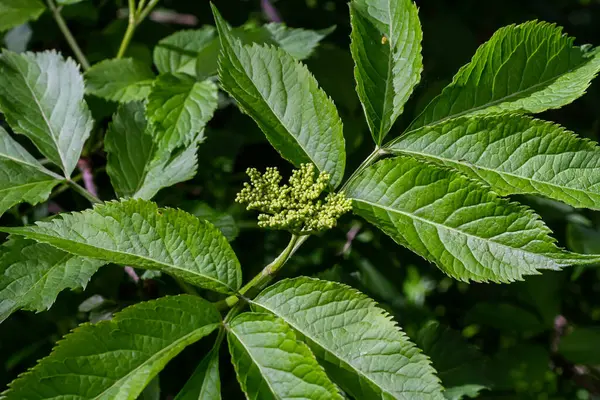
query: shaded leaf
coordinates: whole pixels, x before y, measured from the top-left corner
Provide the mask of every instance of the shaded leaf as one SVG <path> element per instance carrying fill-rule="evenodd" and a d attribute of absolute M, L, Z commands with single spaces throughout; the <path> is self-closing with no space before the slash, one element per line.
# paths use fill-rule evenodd
<path fill-rule="evenodd" d="M 221 332 L 212 349 L 202 360 L 182 389 L 177 395 L 174 400 L 221 400 L 221 386 L 219 372 L 219 351 L 223 337 Z"/>
<path fill-rule="evenodd" d="M 397 242 L 432 262 L 453 278 L 465 281 L 480 281 L 511 282 L 544 269 L 558 269 L 568 265 L 591 263 L 598 260 L 598 256 L 588 256 L 570 253 L 558 248 L 548 229 L 535 213 L 525 207 L 502 198 L 478 183 L 458 173 L 407 157 L 401 156 L 378 162 L 367 169 L 349 184 L 345 194 L 354 200 L 354 212 L 380 228 Z"/>
<path fill-rule="evenodd" d="M 105 262 L 75 256 L 48 245 L 25 239 L 16 239 L 6 242 L 0 249 L 0 322 L 4 321 L 11 313 L 19 309 L 23 309 L 40 312 L 49 309 L 61 291 L 68 288 L 74 289 L 84 288 L 91 277 Z"/>
<path fill-rule="evenodd" d="M 415 343 L 430 359 L 443 385 L 446 389 L 444 394 L 447 399 L 460 399 L 464 396 L 477 395 L 479 391 L 485 389 L 489 384 L 486 374 L 485 365 L 487 361 L 479 350 L 467 343 L 459 333 L 434 321 L 430 321 L 421 328 L 414 338 Z"/>
<path fill-rule="evenodd" d="M 535 334 L 550 328 L 552 325 L 544 325 L 537 315 L 521 307 L 506 303 L 497 303 L 479 302 L 466 312 L 465 319 L 468 323 L 475 323 L 491 327 L 501 331 Z"/>
<path fill-rule="evenodd" d="M 149 67 L 141 61 L 131 58 L 115 59 L 105 60 L 92 66 L 85 74 L 86 92 L 108 100 L 125 103 L 130 101 L 143 100 L 147 98 L 150 92 L 155 75 Z"/>
<path fill-rule="evenodd" d="M 197 286 L 226 293 L 236 291 L 241 286 L 241 273 L 239 263 L 227 241 L 214 226 L 180 210 L 172 209 L 160 209 L 152 202 L 131 199 L 119 202 L 115 201 L 96 206 L 92 209 L 77 213 L 63 214 L 49 222 L 39 222 L 34 226 L 15 228 L 0 228 L 1 231 L 25 236 L 40 242 L 47 243 L 73 254 L 141 268 L 159 270 L 179 277 Z"/>
<path fill-rule="evenodd" d="M 50 355 L 39 362 L 34 368 L 11 383 L 8 390 L 2 394 L 4 399 L 44 399 L 73 397 L 134 400 L 166 364 L 186 347 L 210 333 L 220 325 L 220 315 L 211 303 L 198 297 L 187 295 L 181 295 L 140 303 L 130 307 L 116 314 L 112 320 L 91 324 L 83 324 L 59 342 Z"/>
<path fill-rule="evenodd" d="M 519 25 L 512 25 L 499 29 L 490 40 L 479 48 L 470 63 L 461 68 L 454 78 L 452 83 L 444 89 L 440 95 L 433 100 L 413 123 L 412 129 L 468 114 L 485 114 L 500 113 L 509 111 L 521 113 L 537 113 L 566 105 L 583 95 L 592 80 L 600 69 L 600 51 L 596 50 L 590 51 L 589 46 L 573 47 L 574 38 L 564 35 L 561 28 L 545 22 L 532 21 Z"/>
<path fill-rule="evenodd" d="M 218 48 L 218 42 L 215 28 L 211 26 L 204 26 L 200 29 L 196 30 L 181 30 L 159 41 L 154 50 L 153 57 L 154 63 L 161 74 L 167 74 L 184 73 L 192 76 L 196 74 L 196 64 L 198 57 L 204 56 L 207 58 L 206 62 L 211 64 L 215 73 L 216 71 Z M 213 74 L 209 73 L 198 77 L 200 80 Z"/>
<path fill-rule="evenodd" d="M 350 4 L 352 27 L 352 40 L 351 49 L 355 64 L 355 76 L 358 93 L 374 140 L 379 146 L 403 110 L 404 105 L 419 81 L 423 67 L 422 63 L 421 48 L 422 33 L 416 5 L 410 0 L 353 0 Z"/>
<path fill-rule="evenodd" d="M 55 186 L 63 180 L 61 177 L 46 169 L 17 142 L 0 126 L 0 215 L 13 206 L 22 202 L 27 202 L 33 205 L 46 200 L 54 186 Z"/>
<path fill-rule="evenodd" d="M 24 53 L 18 54 L 4 50 L 0 59 L 0 106 L 7 121 L 15 132 L 23 134 L 33 141 L 41 153 L 63 170 L 65 177 L 69 177 L 75 167 L 84 144 L 90 133 L 93 123 L 90 111 L 83 99 L 84 93 L 84 83 L 78 67 L 72 59 L 65 59 L 53 50 L 40 53 Z"/>
<path fill-rule="evenodd" d="M 159 76 L 153 85 L 146 108 L 147 119 L 154 125 L 156 140 L 162 150 L 169 151 L 181 146 L 187 147 L 192 143 L 202 138 L 205 126 L 213 116 L 218 104 L 218 93 L 217 86 L 211 81 L 198 82 L 190 76 L 181 74 L 176 75 L 166 74 Z"/>
<path fill-rule="evenodd" d="M 425 127 L 398 138 L 389 147 L 393 152 L 411 155 L 454 168 L 473 178 L 482 180 L 500 195 L 523 194 L 536 194 L 562 201 L 572 206 L 600 209 L 600 148 L 588 140 L 579 138 L 569 131 L 552 123 L 517 115 L 503 115 L 480 118 L 460 118 L 429 127 Z"/>
<path fill-rule="evenodd" d="M 257 311 L 267 311 L 281 318 L 303 338 L 333 380 L 346 392 L 356 399 L 443 399 L 442 389 L 427 358 L 409 340 L 384 311 L 376 306 L 375 302 L 363 294 L 343 284 L 302 277 L 294 279 L 281 281 L 263 291 L 252 302 L 252 308 Z"/>
<path fill-rule="evenodd" d="M 197 202 L 190 211 L 193 215 L 206 220 L 216 226 L 230 242 L 236 238 L 239 232 L 239 229 L 233 216 L 227 213 L 218 211 L 214 209 L 207 204 L 202 202 Z"/>
<path fill-rule="evenodd" d="M 13 28 L 31 20 L 36 20 L 43 12 L 46 8 L 40 0 L 0 0 L 0 32 Z"/>
<path fill-rule="evenodd" d="M 251 116 L 263 131 L 270 142 L 281 155 L 297 167 L 303 163 L 313 163 L 320 172 L 328 172 L 331 176 L 331 183 L 335 188 L 340 182 L 344 173 L 345 161 L 344 140 L 341 121 L 333 102 L 319 87 L 315 79 L 306 68 L 283 50 L 265 46 L 245 46 L 233 36 L 227 24 L 213 6 L 213 11 L 221 40 L 222 52 L 219 58 L 219 75 L 222 87 L 236 100 L 241 110 Z"/>
<path fill-rule="evenodd" d="M 571 362 L 577 364 L 596 365 L 600 365 L 600 349 L 598 345 L 600 342 L 600 327 L 576 327 L 567 335 L 561 338 L 559 343 L 558 352 Z"/>

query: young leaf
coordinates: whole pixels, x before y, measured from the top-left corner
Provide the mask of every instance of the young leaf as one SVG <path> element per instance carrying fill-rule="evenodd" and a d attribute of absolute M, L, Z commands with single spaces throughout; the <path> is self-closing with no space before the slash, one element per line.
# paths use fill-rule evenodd
<path fill-rule="evenodd" d="M 90 111 L 83 99 L 84 93 L 84 83 L 78 67 L 72 59 L 64 60 L 56 51 L 48 51 L 40 53 L 28 53 L 18 54 L 5 50 L 0 57 L 0 108 L 14 131 L 25 135 L 32 140 L 44 156 L 64 170 L 65 177 L 69 177 L 76 165 L 85 141 L 89 136 L 93 123 Z"/>
<path fill-rule="evenodd" d="M 151 69 L 145 64 L 138 60 L 130 58 L 124 59 L 115 59 L 105 60 L 93 66 L 85 73 L 86 93 L 91 94 L 109 100 L 124 103 L 137 100 L 145 100 L 148 96 L 155 76 Z"/>
<path fill-rule="evenodd" d="M 36 204 L 47 199 L 53 187 L 63 180 L 61 177 L 46 169 L 17 142 L 0 126 L 0 215 L 13 206 L 22 202 L 27 202 L 31 204 Z"/>
<path fill-rule="evenodd" d="M 422 63 L 421 48 L 422 33 L 416 5 L 410 0 L 353 0 L 350 5 L 352 28 L 352 40 L 351 49 L 355 64 L 355 75 L 358 93 L 374 140 L 379 145 L 403 110 L 404 105 L 419 81 L 423 67 Z"/>
<path fill-rule="evenodd" d="M 351 182 L 345 194 L 354 200 L 354 211 L 378 227 L 400 244 L 434 263 L 447 274 L 459 280 L 509 282 L 522 279 L 524 275 L 536 274 L 541 269 L 557 269 L 569 265 L 591 263 L 600 259 L 598 255 L 588 256 L 570 253 L 558 248 L 550 236 L 551 232 L 535 213 L 525 207 L 502 198 L 477 182 L 469 179 L 458 173 L 404 156 L 383 160 L 368 168 Z"/>
<path fill-rule="evenodd" d="M 446 398 L 460 400 L 463 396 L 475 394 L 484 389 L 490 384 L 485 374 L 485 368 L 486 360 L 479 350 L 465 342 L 460 333 L 446 327 L 441 326 L 438 322 L 430 321 L 422 327 L 414 338 L 415 343 L 430 357 L 433 365 L 446 390 L 444 394 Z"/>
<path fill-rule="evenodd" d="M 307 346 L 303 343 L 297 340 L 294 332 L 283 320 L 269 314 L 255 313 L 245 313 L 237 316 L 228 326 L 228 338 L 229 348 L 238 379 L 247 398 L 264 399 L 342 399 L 335 386 L 329 379 Z"/>
<path fill-rule="evenodd" d="M 444 89 L 440 95 L 433 100 L 413 123 L 412 129 L 468 114 L 485 114 L 500 113 L 509 111 L 521 113 L 536 113 L 566 105 L 583 95 L 592 80 L 600 69 L 600 50 L 590 51 L 588 46 L 573 47 L 574 39 L 563 34 L 562 29 L 546 22 L 531 21 L 517 26 L 513 25 L 502 28 L 495 33 L 490 40 L 479 48 L 470 63 L 461 68 L 454 78 L 452 83 Z"/>
<path fill-rule="evenodd" d="M 219 60 L 219 75 L 222 87 L 237 101 L 241 110 L 251 116 L 263 131 L 270 142 L 280 153 L 286 159 L 298 167 L 303 163 L 312 163 L 322 172 L 328 172 L 331 176 L 331 183 L 333 187 L 339 184 L 344 173 L 345 159 L 344 139 L 341 120 L 332 101 L 318 86 L 317 82 L 305 66 L 301 64 L 283 50 L 266 46 L 244 46 L 232 34 L 227 24 L 213 5 L 213 11 L 221 40 L 222 50 Z"/>
<path fill-rule="evenodd" d="M 4 232 L 21 235 L 53 246 L 73 254 L 141 268 L 159 270 L 179 277 L 197 286 L 225 293 L 232 293 L 241 286 L 241 273 L 239 263 L 235 254 L 222 234 L 212 225 L 180 210 L 172 209 L 160 209 L 152 202 L 131 199 L 119 202 L 113 201 L 79 213 L 64 214 L 49 222 L 38 222 L 36 226 L 13 228 L 0 228 Z"/>
<path fill-rule="evenodd" d="M 212 64 L 216 73 L 216 63 L 218 48 L 218 41 L 215 28 L 211 26 L 204 26 L 200 29 L 196 30 L 181 30 L 161 40 L 154 49 L 153 57 L 154 63 L 161 74 L 169 74 L 183 73 L 194 76 L 196 73 L 196 61 L 200 54 L 208 53 L 212 53 Z M 207 76 L 198 76 L 198 79 L 202 79 Z"/>
<path fill-rule="evenodd" d="M 23 309 L 40 312 L 49 309 L 61 291 L 68 288 L 84 288 L 91 277 L 105 262 L 75 256 L 48 245 L 24 239 L 15 239 L 7 241 L 0 249 L 0 322 L 4 321 L 11 313 L 19 309 Z"/>
<path fill-rule="evenodd" d="M 37 19 L 42 14 L 45 9 L 44 4 L 39 0 L 0 0 L 0 32 L 5 31 L 22 24 L 28 21 Z"/>
<path fill-rule="evenodd" d="M 221 386 L 219 372 L 219 351 L 223 337 L 221 331 L 213 348 L 203 359 L 185 385 L 177 395 L 174 400 L 221 400 Z"/>
<path fill-rule="evenodd" d="M 325 368 L 328 374 L 346 392 L 356 399 L 443 399 L 442 388 L 427 359 L 407 338 L 384 311 L 376 306 L 375 302 L 363 294 L 343 284 L 302 277 L 281 281 L 266 289 L 252 301 L 252 308 L 256 311 L 268 311 L 281 318 L 303 338 Z"/>
<path fill-rule="evenodd" d="M 161 189 L 192 178 L 195 174 L 197 165 L 195 144 L 182 151 L 172 152 L 162 152 L 155 143 L 152 134 L 152 129 L 148 126 L 144 113 L 144 105 L 138 101 L 120 105 L 105 136 L 105 149 L 108 154 L 107 171 L 114 189 L 119 197 L 134 197 L 149 200 Z"/>
<path fill-rule="evenodd" d="M 211 303 L 196 296 L 180 295 L 141 303 L 127 308 L 116 314 L 112 320 L 91 324 L 83 324 L 59 342 L 50 355 L 42 360 L 32 369 L 11 383 L 8 390 L 3 393 L 3 399 L 46 399 L 57 398 L 136 399 L 145 387 L 167 363 L 187 346 L 210 334 L 221 322 L 220 314 Z"/>
<path fill-rule="evenodd" d="M 155 82 L 150 93 L 146 110 L 147 119 L 155 126 L 156 141 L 160 143 L 160 148 L 169 151 L 181 146 L 188 146 L 203 136 L 204 127 L 212 117 L 217 107 L 218 101 L 218 89 L 214 83 L 208 80 L 199 82 L 187 75 L 181 74 L 165 74 L 159 76 Z"/>
<path fill-rule="evenodd" d="M 454 168 L 471 177 L 483 180 L 499 195 L 522 194 L 536 194 L 562 201 L 572 206 L 600 209 L 600 149 L 592 142 L 579 138 L 572 133 L 555 124 L 518 115 L 504 115 L 487 117 L 461 118 L 422 128 L 400 137 L 387 147 L 396 153 L 408 154 Z"/>

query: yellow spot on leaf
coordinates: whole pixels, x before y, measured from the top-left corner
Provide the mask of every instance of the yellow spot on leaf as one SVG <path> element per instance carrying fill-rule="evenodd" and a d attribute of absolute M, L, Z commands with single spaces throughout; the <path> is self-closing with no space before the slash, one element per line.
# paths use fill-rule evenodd
<path fill-rule="evenodd" d="M 384 35 L 381 40 L 381 44 L 384 45 L 388 42 L 388 38 Z"/>

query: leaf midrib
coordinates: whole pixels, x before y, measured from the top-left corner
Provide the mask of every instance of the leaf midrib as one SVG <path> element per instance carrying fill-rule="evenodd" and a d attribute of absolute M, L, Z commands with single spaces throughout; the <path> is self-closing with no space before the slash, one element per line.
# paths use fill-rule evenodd
<path fill-rule="evenodd" d="M 68 177 L 67 166 L 60 148 L 57 141 L 57 138 L 48 118 L 47 117 L 38 99 L 34 90 L 30 85 L 26 75 L 23 72 L 18 64 L 19 63 L 11 63 L 19 73 L 22 79 L 30 93 L 36 104 L 50 133 L 50 136 L 55 146 L 56 151 L 60 159 L 65 177 Z"/>
<path fill-rule="evenodd" d="M 259 370 L 262 378 L 267 376 L 264 372 L 263 374 L 264 369 L 260 363 L 256 362 L 254 358 L 249 350 L 239 336 L 235 332 L 234 330 L 229 327 L 227 327 L 229 333 L 236 337 L 239 343 L 247 353 L 249 358 L 251 359 L 254 365 L 256 365 Z M 269 389 L 276 399 L 282 399 L 273 388 L 270 381 L 265 378 L 263 379 L 269 388 Z"/>
<path fill-rule="evenodd" d="M 220 286 L 229 289 L 231 293 L 236 292 L 229 285 L 222 282 L 215 278 L 198 273 L 198 271 L 187 270 L 175 265 L 170 264 L 140 255 L 127 253 L 126 252 L 103 248 L 80 242 L 55 237 L 45 234 L 41 234 L 27 230 L 7 228 L 0 228 L 0 231 L 8 233 L 14 233 L 18 235 L 23 235 L 37 241 L 38 240 L 51 245 L 59 249 L 72 254 L 70 250 L 64 249 L 58 246 L 60 242 L 78 245 L 85 247 L 103 251 L 110 254 L 122 255 L 130 257 L 134 257 L 169 268 L 198 276 L 216 283 Z M 97 259 L 102 261 L 111 262 L 111 261 L 101 257 L 94 257 L 87 255 L 75 254 L 82 257 L 87 257 Z M 56 242 L 52 239 L 58 239 Z"/>
<path fill-rule="evenodd" d="M 60 176 L 45 168 L 40 164 L 33 164 L 21 158 L 17 158 L 8 154 L 4 153 L 0 153 L 0 158 L 4 158 L 8 160 L 12 161 L 16 163 L 31 167 L 55 179 L 63 180 L 63 177 Z"/>
<path fill-rule="evenodd" d="M 175 341 L 165 347 L 143 362 L 137 367 L 126 375 L 114 383 L 109 387 L 95 397 L 94 396 L 93 400 L 97 400 L 103 398 L 102 396 L 112 388 L 121 386 L 120 383 L 129 379 L 131 376 L 136 374 L 138 370 L 144 367 L 153 361 L 159 358 L 166 353 L 181 343 L 192 337 L 197 334 L 201 331 L 207 329 L 209 333 L 217 327 L 220 323 L 213 323 L 208 325 L 204 325 L 194 330 L 188 334 L 179 338 Z"/>
<path fill-rule="evenodd" d="M 403 215 L 409 218 L 417 220 L 436 227 L 452 231 L 481 241 L 494 243 L 495 245 L 515 251 L 520 251 L 524 253 L 530 254 L 536 257 L 541 257 L 546 258 L 553 262 L 560 264 L 555 259 L 548 257 L 543 253 L 536 253 L 520 248 L 516 248 L 490 239 L 486 239 L 460 230 L 452 227 L 417 216 L 409 212 L 404 211 L 368 201 L 363 199 L 352 198 L 352 200 L 364 203 L 376 208 L 379 208 L 389 212 Z"/>
<path fill-rule="evenodd" d="M 31 182 L 14 186 L 13 186 L 6 188 L 2 188 L 1 187 L 0 192 L 3 192 L 12 191 L 16 189 L 21 189 L 25 187 L 32 186 L 40 185 L 41 184 L 45 184 L 49 182 L 54 182 L 51 180 L 40 180 L 42 181 Z M 4 199 L 0 199 L 1 202 Z"/>
<path fill-rule="evenodd" d="M 490 167 L 485 167 L 478 164 L 463 162 L 456 160 L 434 155 L 429 153 L 425 153 L 404 148 L 400 149 L 396 148 L 392 150 L 409 155 L 414 155 L 426 158 L 430 158 L 441 161 L 443 163 L 448 163 L 461 165 L 473 170 L 478 169 L 494 173 L 528 181 L 532 183 L 546 185 L 565 191 L 566 190 L 571 190 L 578 193 L 589 195 L 589 194 L 593 195 L 600 196 L 600 193 L 596 193 L 582 189 L 575 188 L 567 186 L 563 186 L 545 181 L 536 180 L 532 178 L 504 171 L 496 170 Z M 519 190 L 518 193 L 539 193 L 536 191 L 525 191 Z"/>

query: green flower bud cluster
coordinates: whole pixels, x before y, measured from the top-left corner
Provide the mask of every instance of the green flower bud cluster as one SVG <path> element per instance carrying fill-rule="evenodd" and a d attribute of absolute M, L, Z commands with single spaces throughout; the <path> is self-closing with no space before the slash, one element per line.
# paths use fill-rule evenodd
<path fill-rule="evenodd" d="M 322 200 L 322 193 L 327 187 L 330 177 L 328 173 L 323 172 L 316 176 L 316 170 L 313 164 L 302 164 L 299 169 L 293 171 L 288 184 L 280 185 L 282 178 L 277 168 L 267 168 L 263 175 L 253 167 L 246 170 L 251 183 L 245 183 L 243 188 L 236 197 L 236 202 L 246 204 L 248 210 L 257 210 L 261 212 L 258 218 L 258 226 L 265 228 L 287 230 L 299 235 L 304 235 L 333 228 L 336 224 L 338 218 L 352 208 L 352 201 L 346 198 L 344 193 L 330 193 Z"/>

